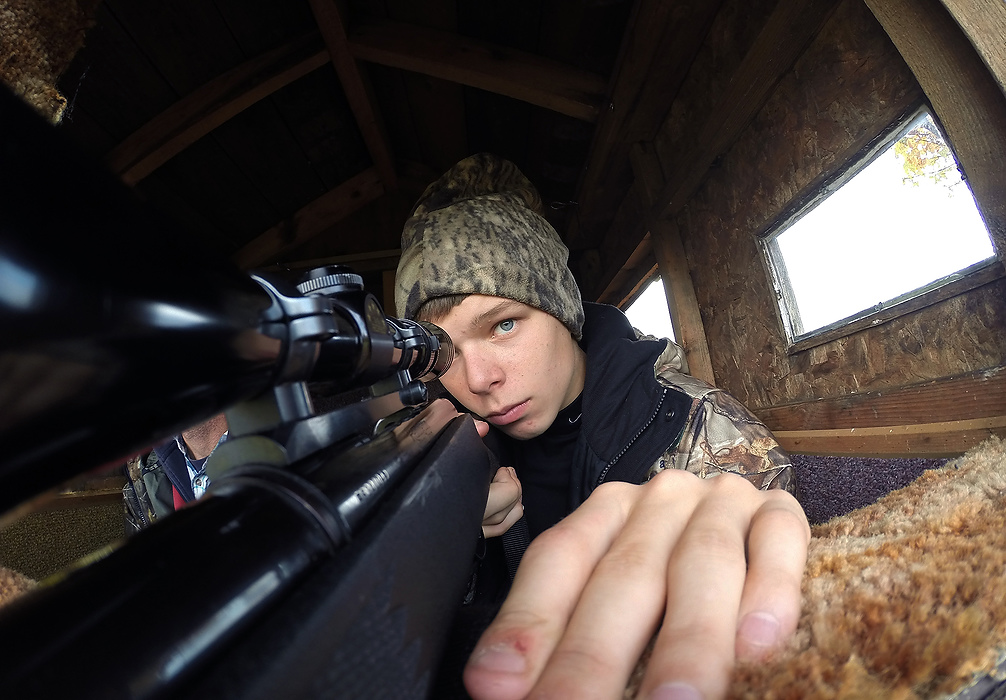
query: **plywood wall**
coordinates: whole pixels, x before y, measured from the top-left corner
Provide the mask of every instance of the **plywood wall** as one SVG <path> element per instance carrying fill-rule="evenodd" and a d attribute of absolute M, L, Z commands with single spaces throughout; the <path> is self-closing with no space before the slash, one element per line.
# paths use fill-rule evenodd
<path fill-rule="evenodd" d="M 733 393 L 755 411 L 778 422 L 774 429 L 826 428 L 834 425 L 793 425 L 800 412 L 772 412 L 774 407 L 852 396 L 868 396 L 1006 365 L 1006 280 L 999 279 L 909 315 L 808 350 L 790 353 L 776 306 L 774 292 L 757 244 L 758 236 L 879 135 L 899 115 L 919 104 L 925 97 L 911 70 L 869 9 L 858 0 L 843 1 L 819 35 L 734 146 L 723 157 L 699 191 L 673 220 L 682 238 L 707 338 L 717 384 Z M 905 423 L 948 421 L 961 417 L 935 405 L 927 415 L 885 416 L 884 420 Z M 682 142 L 672 114 L 658 143 L 662 160 L 673 158 L 675 144 Z M 994 414 L 1006 413 L 998 404 L 982 410 Z M 857 284 L 856 270 L 849 270 L 848 284 Z"/>

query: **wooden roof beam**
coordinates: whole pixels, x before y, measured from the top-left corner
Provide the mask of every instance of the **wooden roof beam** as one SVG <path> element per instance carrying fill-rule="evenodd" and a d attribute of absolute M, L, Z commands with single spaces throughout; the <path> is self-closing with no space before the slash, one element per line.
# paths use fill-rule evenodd
<path fill-rule="evenodd" d="M 467 38 L 453 33 L 389 21 L 368 21 L 354 24 L 348 38 L 349 49 L 354 57 L 382 65 L 423 74 L 500 94 L 589 122 L 596 122 L 607 92 L 607 81 L 604 77 L 524 52 Z"/>
<path fill-rule="evenodd" d="M 324 231 L 385 193 L 383 179 L 376 169 L 372 167 L 328 192 L 301 209 L 289 218 L 280 222 L 241 248 L 232 260 L 244 270 L 263 265 L 283 252 L 298 246 Z"/>
<path fill-rule="evenodd" d="M 718 103 L 704 123 L 693 146 L 676 160 L 657 203 L 659 216 L 671 216 L 682 208 L 685 202 L 699 189 L 715 159 L 727 151 L 765 103 L 778 82 L 790 69 L 821 29 L 839 3 L 835 0 L 808 2 L 804 0 L 781 0 L 761 31 Z"/>
<path fill-rule="evenodd" d="M 780 0 L 715 107 L 708 116 L 691 145 L 675 160 L 651 211 L 630 227 L 617 220 L 606 234 L 602 243 L 602 258 L 611 261 L 610 267 L 586 291 L 600 301 L 610 301 L 611 284 L 626 261 L 634 255 L 637 247 L 642 245 L 651 222 L 662 218 L 670 220 L 700 187 L 716 158 L 726 152 L 762 107 L 781 78 L 789 70 L 823 26 L 838 4 L 837 0 L 809 3 L 804 0 Z"/>
<path fill-rule="evenodd" d="M 313 33 L 242 64 L 212 80 L 166 109 L 124 140 L 107 154 L 106 163 L 128 184 L 135 184 L 192 144 L 237 114 L 281 88 L 327 63 L 329 58 L 317 34 Z"/>
<path fill-rule="evenodd" d="M 1006 44 L 1003 39 L 1006 35 L 1006 5 L 1000 0 L 939 0 L 963 30 L 1002 90 L 1006 95 Z"/>
<path fill-rule="evenodd" d="M 313 12 L 352 111 L 374 164 L 385 186 L 390 191 L 398 188 L 397 173 L 389 138 L 380 115 L 372 89 L 348 47 L 346 25 L 343 19 L 345 12 L 339 8 L 339 0 L 309 0 Z"/>
<path fill-rule="evenodd" d="M 707 339 L 684 247 L 677 225 L 665 219 L 658 219 L 650 222 L 648 234 L 639 248 L 647 249 L 651 247 L 663 286 L 676 342 L 684 349 L 689 374 L 714 385 L 716 381 L 711 362 Z M 662 171 L 655 152 L 641 144 L 636 144 L 629 154 L 636 182 L 642 187 L 650 204 L 664 184 Z"/>
<path fill-rule="evenodd" d="M 636 142 L 653 140 L 671 107 L 722 3 L 718 0 L 695 3 L 661 0 L 643 0 L 637 6 L 626 32 L 617 71 L 612 81 L 610 104 L 600 115 L 592 142 L 587 164 L 578 187 L 579 192 L 599 192 L 600 197 L 580 198 L 580 215 L 572 218 L 565 239 L 573 247 L 596 245 L 600 231 L 579 230 L 580 222 L 592 220 L 615 202 L 618 195 L 614 182 L 627 170 L 628 151 Z"/>

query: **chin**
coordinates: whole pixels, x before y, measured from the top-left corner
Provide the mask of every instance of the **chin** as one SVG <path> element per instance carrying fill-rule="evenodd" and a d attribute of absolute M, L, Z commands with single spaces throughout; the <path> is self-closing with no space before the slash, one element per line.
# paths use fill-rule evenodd
<path fill-rule="evenodd" d="M 539 436 L 544 432 L 544 429 L 537 429 L 533 426 L 512 424 L 513 425 L 503 426 L 499 428 L 505 434 L 513 439 L 520 440 L 529 440 Z"/>

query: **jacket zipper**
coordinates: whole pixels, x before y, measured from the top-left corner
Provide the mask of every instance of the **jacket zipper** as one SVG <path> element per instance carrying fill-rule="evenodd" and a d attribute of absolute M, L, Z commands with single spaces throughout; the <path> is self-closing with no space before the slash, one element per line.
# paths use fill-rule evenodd
<path fill-rule="evenodd" d="M 601 484 L 609 471 L 631 447 L 634 443 L 656 419 L 660 412 L 668 391 L 668 387 L 663 387 L 661 398 L 655 410 L 647 421 L 622 449 L 604 468 L 600 474 L 595 484 L 595 488 Z"/>

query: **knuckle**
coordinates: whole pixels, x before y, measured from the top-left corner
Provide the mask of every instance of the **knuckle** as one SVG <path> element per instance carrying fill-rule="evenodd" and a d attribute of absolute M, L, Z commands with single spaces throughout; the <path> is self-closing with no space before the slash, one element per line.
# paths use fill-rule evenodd
<path fill-rule="evenodd" d="M 660 635 L 673 643 L 693 643 L 697 640 L 709 640 L 716 639 L 721 631 L 719 626 L 714 620 L 707 616 L 697 616 L 685 621 L 665 621 L 660 631 Z"/>
<path fill-rule="evenodd" d="M 686 532 L 680 547 L 690 556 L 701 556 L 707 559 L 725 561 L 744 561 L 746 558 L 744 540 L 733 530 L 711 524 L 707 525 L 692 526 Z"/>
<path fill-rule="evenodd" d="M 550 666 L 562 670 L 563 674 L 567 674 L 573 678 L 583 678 L 588 676 L 605 677 L 620 671 L 612 659 L 610 655 L 595 647 L 582 644 L 570 644 L 561 646 L 554 651 L 549 661 Z"/>
<path fill-rule="evenodd" d="M 694 474 L 683 469 L 665 469 L 653 475 L 647 483 L 651 490 L 660 490 L 667 489 L 675 491 L 680 491 L 680 489 L 693 487 L 698 485 L 701 480 Z"/>
<path fill-rule="evenodd" d="M 560 522 L 539 534 L 529 545 L 526 554 L 534 556 L 543 551 L 579 551 L 587 544 L 588 534 L 581 528 L 571 526 L 567 520 L 561 520 Z"/>
<path fill-rule="evenodd" d="M 597 565 L 595 571 L 598 576 L 610 575 L 614 578 L 630 581 L 642 582 L 654 576 L 662 576 L 666 567 L 666 560 L 654 556 L 653 550 L 640 543 L 622 544 L 608 551 Z"/>
<path fill-rule="evenodd" d="M 766 492 L 767 499 L 755 516 L 765 524 L 779 531 L 794 532 L 801 532 L 806 543 L 810 542 L 811 534 L 809 523 L 803 509 L 792 495 L 783 491 Z"/>
<path fill-rule="evenodd" d="M 710 477 L 705 480 L 710 486 L 711 492 L 719 496 L 730 498 L 736 498 L 746 496 L 756 496 L 760 493 L 763 494 L 768 492 L 760 491 L 749 481 L 739 474 L 728 472 L 723 472 Z"/>
<path fill-rule="evenodd" d="M 595 488 L 590 497 L 596 500 L 609 500 L 620 501 L 630 496 L 640 487 L 631 483 L 616 481 L 602 483 Z"/>
<path fill-rule="evenodd" d="M 647 506 L 666 507 L 664 504 L 680 503 L 684 500 L 694 500 L 694 494 L 704 487 L 700 478 L 690 472 L 680 469 L 668 469 L 657 473 L 640 487 L 639 503 Z"/>
<path fill-rule="evenodd" d="M 547 638 L 550 632 L 555 626 L 555 622 L 547 617 L 525 608 L 518 608 L 508 609 L 505 605 L 494 619 L 480 641 L 479 646 L 487 646 L 497 644 L 508 644 L 523 652 L 528 652 L 534 649 L 537 643 Z"/>

